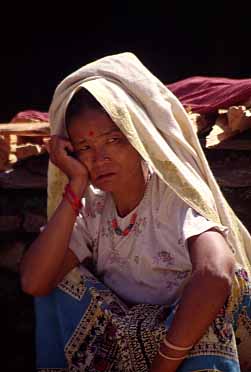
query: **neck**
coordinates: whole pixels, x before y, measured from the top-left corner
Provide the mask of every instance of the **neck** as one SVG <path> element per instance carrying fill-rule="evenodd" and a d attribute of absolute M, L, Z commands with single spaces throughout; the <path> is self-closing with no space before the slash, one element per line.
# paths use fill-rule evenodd
<path fill-rule="evenodd" d="M 117 212 L 120 217 L 124 217 L 132 211 L 139 204 L 142 199 L 144 195 L 147 180 L 142 171 L 142 175 L 137 179 L 134 179 L 132 183 L 128 182 L 128 184 L 124 185 L 123 190 L 124 191 L 113 192 L 112 195 L 114 201 L 116 206 Z"/>

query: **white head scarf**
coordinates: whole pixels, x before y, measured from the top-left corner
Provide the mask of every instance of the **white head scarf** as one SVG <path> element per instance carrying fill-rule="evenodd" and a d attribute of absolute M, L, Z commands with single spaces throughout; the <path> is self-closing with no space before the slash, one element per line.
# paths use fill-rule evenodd
<path fill-rule="evenodd" d="M 72 97 L 81 87 L 87 89 L 103 107 L 114 122 L 126 136 L 130 142 L 163 181 L 185 202 L 206 218 L 229 228 L 229 243 L 236 255 L 237 260 L 251 273 L 250 267 L 251 255 L 251 239 L 248 232 L 236 216 L 226 201 L 210 169 L 196 134 L 185 110 L 177 98 L 131 53 L 123 53 L 100 59 L 81 68 L 64 79 L 56 88 L 49 112 L 51 127 L 51 133 L 68 137 L 65 125 L 65 112 Z M 50 163 L 48 177 L 48 216 L 53 213 L 61 198 L 66 178 L 56 167 Z"/>

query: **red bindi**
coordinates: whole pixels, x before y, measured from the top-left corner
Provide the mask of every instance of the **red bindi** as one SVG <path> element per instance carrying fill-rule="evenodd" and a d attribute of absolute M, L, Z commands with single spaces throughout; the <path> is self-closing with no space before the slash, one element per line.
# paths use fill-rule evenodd
<path fill-rule="evenodd" d="M 89 133 L 89 136 L 93 136 L 94 134 L 93 130 L 92 132 L 91 130 Z"/>

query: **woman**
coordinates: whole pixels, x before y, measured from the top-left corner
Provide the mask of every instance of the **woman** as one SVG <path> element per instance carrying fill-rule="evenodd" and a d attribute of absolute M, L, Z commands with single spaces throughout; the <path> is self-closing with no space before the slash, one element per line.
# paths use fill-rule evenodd
<path fill-rule="evenodd" d="M 86 66 L 67 77 L 56 89 L 50 109 L 50 119 L 52 127 L 52 138 L 47 146 L 50 156 L 48 210 L 49 222 L 25 255 L 21 269 L 23 290 L 37 297 L 37 362 L 39 370 L 114 371 L 186 371 L 211 370 L 240 371 L 234 331 L 245 322 L 245 337 L 250 331 L 250 290 L 247 271 L 250 275 L 250 236 L 227 204 L 213 177 L 185 111 L 177 99 L 130 52 L 104 58 Z"/>

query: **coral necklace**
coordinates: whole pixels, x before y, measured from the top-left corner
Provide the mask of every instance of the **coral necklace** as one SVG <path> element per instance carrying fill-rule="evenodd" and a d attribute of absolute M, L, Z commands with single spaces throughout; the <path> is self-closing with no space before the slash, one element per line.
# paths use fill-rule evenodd
<path fill-rule="evenodd" d="M 120 236 L 127 236 L 132 229 L 136 221 L 137 217 L 137 213 L 135 211 L 131 216 L 129 224 L 123 231 L 120 227 L 119 228 L 116 218 L 113 218 L 111 222 L 112 227 L 115 233 Z M 146 196 L 148 188 L 149 182 L 151 175 L 148 170 L 148 172 L 146 181 L 146 185 L 143 197 L 141 201 L 141 205 L 142 203 L 142 201 L 146 199 Z"/>
<path fill-rule="evenodd" d="M 133 213 L 132 217 L 131 217 L 129 225 L 123 230 L 122 231 L 118 225 L 116 218 L 113 219 L 111 223 L 114 230 L 117 235 L 124 236 L 128 235 L 135 223 L 137 217 L 137 213 Z"/>

